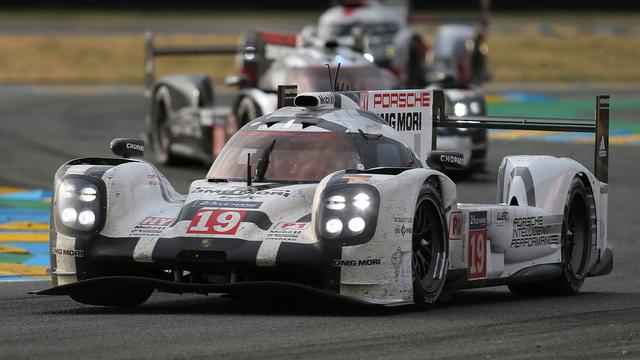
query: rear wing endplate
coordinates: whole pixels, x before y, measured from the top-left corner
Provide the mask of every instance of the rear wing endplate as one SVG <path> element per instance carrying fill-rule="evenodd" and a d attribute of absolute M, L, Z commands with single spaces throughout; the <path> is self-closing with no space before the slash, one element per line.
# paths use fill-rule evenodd
<path fill-rule="evenodd" d="M 596 95 L 595 117 L 591 119 L 570 119 L 548 118 L 515 117 L 469 116 L 461 117 L 445 115 L 445 102 L 444 93 L 440 90 L 434 90 L 433 95 L 432 150 L 436 149 L 436 140 L 437 128 L 473 128 L 496 129 L 529 130 L 559 132 L 579 132 L 594 133 L 595 137 L 594 162 L 594 173 L 599 182 L 608 183 L 609 134 L 609 113 L 610 95 Z"/>

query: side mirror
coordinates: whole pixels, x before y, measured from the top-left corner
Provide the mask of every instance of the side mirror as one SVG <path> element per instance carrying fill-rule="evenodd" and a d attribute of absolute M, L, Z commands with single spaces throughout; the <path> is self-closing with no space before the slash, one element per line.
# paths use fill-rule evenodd
<path fill-rule="evenodd" d="M 448 170 L 464 170 L 465 166 L 465 162 L 464 157 L 461 153 L 448 151 L 431 151 L 428 155 L 426 160 L 429 167 L 433 169 L 441 171 Z"/>
<path fill-rule="evenodd" d="M 125 158 L 138 157 L 142 157 L 144 154 L 144 141 L 139 139 L 125 138 L 116 138 L 111 141 L 110 146 L 111 151 L 116 155 Z"/>

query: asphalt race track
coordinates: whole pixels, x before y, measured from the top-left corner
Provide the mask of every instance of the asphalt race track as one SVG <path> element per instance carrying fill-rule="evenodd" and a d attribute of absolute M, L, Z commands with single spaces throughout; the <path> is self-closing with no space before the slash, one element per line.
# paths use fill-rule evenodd
<path fill-rule="evenodd" d="M 446 303 L 421 313 L 410 308 L 384 310 L 321 302 L 314 303 L 288 298 L 283 299 L 231 300 L 223 297 L 156 294 L 143 306 L 126 310 L 82 306 L 65 297 L 38 297 L 26 292 L 49 286 L 47 282 L 0 282 L 0 359 L 39 358 L 262 358 L 467 358 L 640 358 L 640 248 L 637 235 L 640 231 L 638 211 L 640 172 L 637 145 L 612 145 L 610 163 L 609 238 L 614 240 L 615 265 L 613 273 L 605 277 L 587 279 L 581 295 L 572 297 L 516 298 L 505 287 L 459 292 Z M 70 158 L 88 155 L 109 155 L 108 144 L 113 137 L 138 136 L 143 130 L 143 99 L 137 90 L 77 92 L 5 89 L 0 91 L 0 185 L 33 188 L 49 188 L 56 168 Z M 553 154 L 572 157 L 585 164 L 593 164 L 592 144 L 522 141 L 495 141 L 491 143 L 487 173 L 459 183 L 459 202 L 495 202 L 495 172 L 503 155 L 510 154 Z M 185 192 L 189 182 L 206 174 L 204 169 L 193 164 L 178 168 L 161 168 L 179 191 Z M 616 93 L 612 105 L 614 120 Z M 640 117 L 638 112 L 626 116 Z"/>

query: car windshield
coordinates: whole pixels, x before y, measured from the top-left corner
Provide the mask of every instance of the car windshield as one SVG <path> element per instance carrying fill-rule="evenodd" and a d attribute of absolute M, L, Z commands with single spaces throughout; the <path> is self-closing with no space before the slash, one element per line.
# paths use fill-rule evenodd
<path fill-rule="evenodd" d="M 222 153 L 216 160 L 208 173 L 207 178 L 225 179 L 232 181 L 245 181 L 247 176 L 247 157 L 251 153 L 251 165 L 253 177 L 261 159 L 270 146 L 269 160 L 262 182 L 318 182 L 327 175 L 338 170 L 357 167 L 360 162 L 356 147 L 349 135 L 323 132 L 304 132 L 240 130 L 225 147 Z"/>

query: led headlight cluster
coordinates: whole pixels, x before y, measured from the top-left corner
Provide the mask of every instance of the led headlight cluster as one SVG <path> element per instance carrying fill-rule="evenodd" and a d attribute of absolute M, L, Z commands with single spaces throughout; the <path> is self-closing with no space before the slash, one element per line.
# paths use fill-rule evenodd
<path fill-rule="evenodd" d="M 479 115 L 482 109 L 480 103 L 476 101 L 473 101 L 468 104 L 460 102 L 454 104 L 454 114 L 457 116 L 462 117 L 466 116 L 470 114 L 473 115 Z"/>
<path fill-rule="evenodd" d="M 373 186 L 367 185 L 344 185 L 340 186 L 335 186 L 325 190 L 322 199 L 319 210 L 317 224 L 318 231 L 321 238 L 327 240 L 338 239 L 345 242 L 354 242 L 359 243 L 368 241 L 374 233 L 377 222 L 379 198 L 378 192 Z"/>
<path fill-rule="evenodd" d="M 96 229 L 101 214 L 99 193 L 98 186 L 92 182 L 81 178 L 71 178 L 67 177 L 61 181 L 58 187 L 56 195 L 56 204 L 59 221 L 66 227 L 74 230 L 85 231 L 91 231 Z"/>

